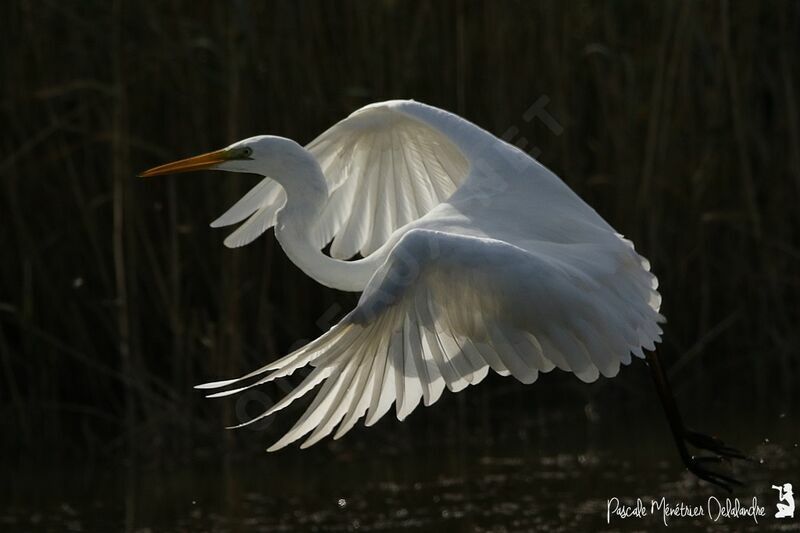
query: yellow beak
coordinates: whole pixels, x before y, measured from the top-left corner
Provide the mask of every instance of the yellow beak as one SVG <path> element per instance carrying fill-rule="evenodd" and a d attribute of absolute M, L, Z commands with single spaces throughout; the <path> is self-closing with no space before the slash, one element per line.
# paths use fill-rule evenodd
<path fill-rule="evenodd" d="M 230 159 L 228 150 L 223 149 L 177 161 L 152 168 L 141 173 L 138 177 L 149 177 L 167 174 L 171 174 L 194 171 L 212 168 L 217 165 L 229 159 Z"/>

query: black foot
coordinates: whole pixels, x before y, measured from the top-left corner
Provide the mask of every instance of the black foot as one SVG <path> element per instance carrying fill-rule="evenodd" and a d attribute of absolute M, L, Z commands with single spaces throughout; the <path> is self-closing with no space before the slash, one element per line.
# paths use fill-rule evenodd
<path fill-rule="evenodd" d="M 686 442 L 696 448 L 714 453 L 719 458 L 727 460 L 736 459 L 751 461 L 753 460 L 736 449 L 728 446 L 720 439 L 716 437 L 710 436 L 690 430 L 686 430 L 684 434 L 684 438 Z"/>
<path fill-rule="evenodd" d="M 696 448 L 713 453 L 713 456 L 691 456 L 687 454 L 683 458 L 686 468 L 699 478 L 709 482 L 722 488 L 728 492 L 732 492 L 732 486 L 742 486 L 741 482 L 730 476 L 716 472 L 706 467 L 710 464 L 718 464 L 724 461 L 729 462 L 733 459 L 751 460 L 741 452 L 728 446 L 720 439 L 693 431 L 685 430 L 684 435 L 685 442 Z"/>
<path fill-rule="evenodd" d="M 718 438 L 687 430 L 684 425 L 675 401 L 665 373 L 655 352 L 648 352 L 646 356 L 655 385 L 681 458 L 687 469 L 697 477 L 731 492 L 731 485 L 742 486 L 741 482 L 732 477 L 710 470 L 706 465 L 713 464 L 718 464 L 724 461 L 729 462 L 733 459 L 751 460 L 741 452 L 728 446 Z M 691 454 L 687 448 L 687 444 L 701 450 L 711 452 L 712 456 L 705 456 L 697 457 Z"/>
<path fill-rule="evenodd" d="M 743 485 L 740 481 L 734 478 L 706 468 L 704 464 L 711 461 L 707 461 L 708 459 L 715 460 L 712 462 L 719 462 L 720 458 L 716 457 L 701 457 L 699 458 L 693 457 L 684 462 L 689 471 L 699 478 L 715 485 L 725 490 L 730 493 L 732 492 L 732 485 L 739 486 Z"/>

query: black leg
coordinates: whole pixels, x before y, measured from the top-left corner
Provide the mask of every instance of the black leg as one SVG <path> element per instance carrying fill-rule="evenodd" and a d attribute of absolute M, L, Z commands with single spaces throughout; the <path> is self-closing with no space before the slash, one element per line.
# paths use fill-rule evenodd
<path fill-rule="evenodd" d="M 743 485 L 739 481 L 731 477 L 707 469 L 705 465 L 732 459 L 748 459 L 741 452 L 727 446 L 719 439 L 686 429 L 674 399 L 666 374 L 662 368 L 657 354 L 648 352 L 646 358 L 661 402 L 682 461 L 690 472 L 702 479 L 731 492 L 731 485 Z M 696 448 L 711 452 L 713 455 L 700 457 L 696 457 L 690 454 L 687 447 L 687 443 Z"/>

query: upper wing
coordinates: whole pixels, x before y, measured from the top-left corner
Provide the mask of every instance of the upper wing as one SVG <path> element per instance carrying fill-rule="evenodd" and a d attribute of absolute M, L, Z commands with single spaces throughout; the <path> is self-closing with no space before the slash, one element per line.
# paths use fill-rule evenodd
<path fill-rule="evenodd" d="M 397 229 L 422 216 L 451 195 L 465 179 L 469 171 L 468 159 L 444 133 L 433 126 L 401 111 L 390 103 L 369 105 L 357 111 L 324 132 L 306 147 L 318 161 L 327 180 L 330 194 L 312 238 L 321 249 L 332 241 L 331 256 L 345 260 L 360 252 L 364 256 L 371 254 Z M 228 247 L 244 246 L 275 224 L 275 216 L 286 200 L 280 185 L 266 177 L 224 214 L 211 224 L 216 228 L 249 219 L 225 240 Z"/>
<path fill-rule="evenodd" d="M 276 182 L 269 178 L 265 177 L 221 216 L 211 223 L 211 227 L 223 227 L 247 220 L 225 239 L 224 243 L 226 247 L 233 248 L 247 245 L 264 232 L 275 225 L 278 211 L 282 208 L 286 201 L 286 196 L 282 187 Z"/>
<path fill-rule="evenodd" d="M 298 423 L 269 450 L 281 448 L 311 432 L 302 447 L 310 446 L 339 427 L 334 438 L 342 436 L 365 414 L 367 426 L 374 424 L 395 402 L 398 418 L 402 419 L 414 410 L 422 398 L 427 406 L 438 400 L 445 387 L 454 392 L 481 381 L 490 369 L 528 383 L 556 367 L 573 372 L 584 381 L 617 374 L 621 362 L 629 364 L 631 352 L 643 358 L 642 348 L 652 350 L 660 337 L 657 283 L 643 259 L 620 239 L 619 246 L 550 243 L 539 251 L 525 250 L 502 241 L 416 229 L 403 236 L 362 294 L 358 306 L 333 328 L 308 345 L 240 379 L 248 379 L 269 373 L 247 386 L 215 394 L 220 397 L 287 375 L 310 363 L 315 368 L 300 385 L 258 418 L 275 413 L 322 383 L 322 387 Z M 201 386 L 207 388 L 231 385 L 239 379 Z"/>

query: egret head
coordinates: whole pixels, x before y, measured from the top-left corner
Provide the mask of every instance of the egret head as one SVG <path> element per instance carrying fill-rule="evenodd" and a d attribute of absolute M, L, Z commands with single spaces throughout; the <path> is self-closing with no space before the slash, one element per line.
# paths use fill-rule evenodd
<path fill-rule="evenodd" d="M 262 135 L 245 139 L 232 144 L 225 148 L 152 168 L 140 174 L 140 178 L 201 170 L 218 170 L 266 175 L 270 173 L 269 170 L 293 154 L 298 152 L 303 152 L 302 148 L 292 140 L 276 136 Z"/>

